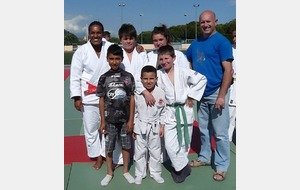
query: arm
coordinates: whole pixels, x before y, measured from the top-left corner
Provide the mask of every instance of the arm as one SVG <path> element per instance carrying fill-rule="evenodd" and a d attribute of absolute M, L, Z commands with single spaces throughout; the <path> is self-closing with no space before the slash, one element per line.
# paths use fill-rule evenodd
<path fill-rule="evenodd" d="M 134 131 L 133 130 L 134 117 L 135 109 L 135 104 L 134 97 L 133 93 L 130 97 L 130 106 L 129 104 L 130 108 L 130 112 L 129 119 L 127 123 L 127 133 L 130 132 Z"/>
<path fill-rule="evenodd" d="M 73 55 L 71 64 L 70 73 L 70 95 L 72 100 L 73 98 L 74 102 L 74 106 L 76 110 L 81 111 L 82 111 L 83 106 L 82 103 L 81 90 L 82 92 L 81 83 L 81 78 L 83 70 L 83 66 L 81 56 L 82 58 L 81 51 L 76 51 Z"/>
<path fill-rule="evenodd" d="M 224 73 L 221 86 L 219 92 L 218 96 L 216 100 L 215 107 L 216 109 L 221 110 L 225 105 L 225 97 L 227 93 L 228 89 L 230 86 L 231 85 L 233 72 L 232 65 L 231 61 L 223 61 L 222 64 L 224 71 Z"/>
<path fill-rule="evenodd" d="M 100 133 L 105 134 L 106 132 L 105 120 L 104 109 L 104 98 L 102 95 L 99 99 L 99 109 L 101 121 L 100 126 Z"/>
<path fill-rule="evenodd" d="M 145 99 L 147 105 L 151 107 L 154 106 L 156 101 L 152 94 L 147 90 L 145 89 L 146 90 L 142 91 L 142 93 Z"/>
<path fill-rule="evenodd" d="M 188 86 L 189 86 L 187 90 L 188 101 L 186 101 L 186 103 L 190 104 L 194 104 L 190 101 L 192 101 L 192 99 L 199 101 L 202 97 L 204 93 L 206 87 L 207 81 L 206 77 L 200 73 L 197 72 L 193 70 L 189 69 L 189 71 L 184 71 L 187 73 L 189 73 L 187 81 Z"/>

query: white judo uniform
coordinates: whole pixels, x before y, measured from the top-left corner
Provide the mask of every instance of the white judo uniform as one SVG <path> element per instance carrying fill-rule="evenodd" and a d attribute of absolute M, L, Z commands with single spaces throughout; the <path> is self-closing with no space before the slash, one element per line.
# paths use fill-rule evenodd
<path fill-rule="evenodd" d="M 134 76 L 135 80 L 136 90 L 139 94 L 140 93 L 145 89 L 142 84 L 141 81 L 140 76 L 141 78 L 141 71 L 144 66 L 147 65 L 148 61 L 147 53 L 145 51 L 143 52 L 138 53 L 136 50 L 136 48 L 134 48 L 132 57 L 131 62 L 129 59 L 124 49 L 123 50 L 124 58 L 120 67 L 126 71 L 131 73 Z"/>
<path fill-rule="evenodd" d="M 190 147 L 190 142 L 192 134 L 193 127 L 194 117 L 193 107 L 189 107 L 185 104 L 188 97 L 192 98 L 198 101 L 202 98 L 204 91 L 206 86 L 207 80 L 205 76 L 191 69 L 176 67 L 178 66 L 174 65 L 174 86 L 169 78 L 167 73 L 162 69 L 158 70 L 158 86 L 164 90 L 166 94 L 166 115 L 164 135 L 165 147 L 172 164 L 172 165 L 176 171 L 180 171 L 189 163 L 188 154 Z M 181 125 L 180 128 L 177 128 L 177 122 L 179 117 L 176 118 L 176 109 L 179 110 L 180 120 Z M 184 116 L 183 109 L 186 115 L 187 127 L 184 126 Z"/>
<path fill-rule="evenodd" d="M 100 138 L 98 130 L 100 126 L 99 99 L 99 97 L 94 93 L 86 95 L 84 92 L 88 90 L 88 83 L 89 83 L 96 87 L 98 83 L 99 78 L 103 73 L 107 72 L 110 68 L 106 58 L 107 54 L 107 49 L 113 43 L 106 41 L 103 37 L 102 42 L 102 46 L 101 53 L 99 57 L 96 54 L 89 40 L 86 44 L 79 47 L 74 53 L 72 59 L 70 71 L 70 97 L 81 96 L 83 105 L 82 116 L 86 146 L 88 155 L 91 158 L 95 158 L 101 155 L 101 156 L 106 157 L 105 150 L 105 143 L 103 133 Z M 123 161 L 121 155 L 119 159 Z"/>
<path fill-rule="evenodd" d="M 177 50 L 173 50 L 175 51 L 176 58 L 174 62 L 174 66 L 175 65 L 186 68 L 190 68 L 190 64 L 186 57 L 183 53 L 183 52 Z M 148 59 L 148 64 L 154 66 L 156 68 L 158 68 L 159 63 L 158 59 L 158 55 L 157 50 L 153 50 L 147 53 Z"/>
<path fill-rule="evenodd" d="M 145 89 L 142 84 L 140 79 L 141 71 L 141 70 L 145 64 L 146 65 L 148 61 L 147 54 L 146 52 L 142 52 L 138 53 L 136 50 L 136 48 L 134 48 L 132 57 L 131 62 L 129 59 L 127 55 L 125 50 L 123 48 L 123 52 L 124 58 L 120 67 L 124 70 L 131 73 L 134 76 L 136 88 L 136 91 L 140 93 Z M 123 161 L 121 151 L 121 145 L 119 139 L 116 144 L 115 150 L 113 153 L 113 161 L 114 163 L 123 164 Z"/>
<path fill-rule="evenodd" d="M 230 120 L 229 131 L 229 140 L 232 141 L 233 133 L 236 126 L 236 60 L 235 62 L 236 56 L 236 50 L 237 49 L 233 48 L 233 55 L 234 59 L 232 63 L 234 73 L 233 74 L 233 83 L 230 88 L 230 92 L 229 107 Z"/>
<path fill-rule="evenodd" d="M 149 171 L 151 176 L 161 176 L 162 169 L 161 166 L 161 143 L 159 134 L 160 128 L 160 124 L 164 124 L 165 118 L 165 108 L 166 104 L 165 97 L 165 92 L 160 88 L 156 86 L 152 93 L 152 94 L 157 101 L 154 106 L 147 106 L 144 96 L 141 94 L 135 94 L 135 119 L 134 132 L 136 133 L 135 150 L 134 158 L 135 160 L 135 176 L 143 178 L 147 175 L 147 161 L 149 164 Z M 147 158 L 149 152 L 149 163 Z"/>

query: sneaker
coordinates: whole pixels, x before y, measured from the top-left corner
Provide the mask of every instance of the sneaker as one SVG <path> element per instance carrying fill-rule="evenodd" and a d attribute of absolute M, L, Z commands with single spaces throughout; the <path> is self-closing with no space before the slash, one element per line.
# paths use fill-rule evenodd
<path fill-rule="evenodd" d="M 123 175 L 125 178 L 130 184 L 135 183 L 135 179 L 133 178 L 129 172 L 125 173 Z"/>
<path fill-rule="evenodd" d="M 134 183 L 137 184 L 141 184 L 142 182 L 142 177 L 137 176 L 136 178 L 135 176 Z"/>
<path fill-rule="evenodd" d="M 155 176 L 151 175 L 150 177 L 152 177 L 156 182 L 160 184 L 163 183 L 164 183 L 164 179 L 160 176 Z"/>
<path fill-rule="evenodd" d="M 107 186 L 111 180 L 113 176 L 107 174 L 103 180 L 101 182 L 101 186 Z"/>

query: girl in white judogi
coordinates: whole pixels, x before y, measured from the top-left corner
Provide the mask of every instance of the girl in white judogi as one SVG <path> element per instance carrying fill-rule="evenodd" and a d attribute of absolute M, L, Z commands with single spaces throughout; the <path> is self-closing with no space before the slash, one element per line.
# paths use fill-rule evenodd
<path fill-rule="evenodd" d="M 188 153 L 190 148 L 190 142 L 192 133 L 194 117 L 193 106 L 194 100 L 200 101 L 204 92 L 206 86 L 207 80 L 205 76 L 195 71 L 190 69 L 177 67 L 174 63 L 175 57 L 174 48 L 169 45 L 159 47 L 158 54 L 158 59 L 162 68 L 158 72 L 158 86 L 164 90 L 166 94 L 166 115 L 164 135 L 165 147 L 172 164 L 172 168 L 171 175 L 176 183 L 182 183 L 191 172 L 191 169 L 189 165 Z"/>
<path fill-rule="evenodd" d="M 152 42 L 154 46 L 154 49 L 151 51 L 147 53 L 148 57 L 148 63 L 156 68 L 160 68 L 158 57 L 158 52 L 156 51 L 160 48 L 159 47 L 169 44 L 171 44 L 171 36 L 169 31 L 166 25 L 164 24 L 159 25 L 161 26 L 155 26 L 151 34 Z M 187 59 L 184 53 L 178 50 L 173 50 L 175 51 L 176 59 L 174 60 L 174 64 L 180 67 L 191 68 L 190 63 Z"/>
<path fill-rule="evenodd" d="M 157 72 L 156 68 L 150 65 L 147 65 L 142 68 L 141 75 L 141 80 L 144 86 L 154 97 L 157 100 L 154 106 L 148 106 L 143 95 L 141 94 L 135 93 L 135 121 L 133 138 L 135 139 L 135 152 L 134 156 L 135 162 L 135 184 L 141 184 L 143 178 L 147 177 L 147 162 L 149 165 L 150 176 L 158 183 L 163 183 L 164 179 L 161 177 L 162 169 L 160 160 L 161 148 L 161 137 L 163 137 L 165 116 L 165 108 L 166 104 L 165 97 L 165 93 L 160 87 L 156 86 L 157 78 Z M 148 154 L 149 156 L 149 162 L 148 161 Z"/>

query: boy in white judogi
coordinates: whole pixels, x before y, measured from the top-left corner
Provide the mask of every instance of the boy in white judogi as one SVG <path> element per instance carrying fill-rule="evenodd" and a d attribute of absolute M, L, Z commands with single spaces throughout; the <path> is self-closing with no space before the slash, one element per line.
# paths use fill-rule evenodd
<path fill-rule="evenodd" d="M 190 147 L 190 142 L 192 133 L 194 117 L 193 106 L 195 100 L 199 101 L 203 95 L 207 80 L 205 76 L 195 71 L 190 69 L 177 67 L 174 63 L 175 57 L 174 48 L 169 45 L 159 47 L 158 54 L 158 59 L 162 68 L 157 72 L 158 76 L 158 86 L 164 90 L 166 94 L 166 115 L 164 135 L 165 147 L 172 164 L 172 168 L 171 175 L 176 183 L 182 183 L 191 172 L 191 169 L 188 163 L 188 154 Z"/>
<path fill-rule="evenodd" d="M 141 89 L 144 89 L 142 84 L 140 80 L 140 76 L 141 70 L 148 60 L 146 52 L 144 51 L 139 52 L 137 48 L 137 44 L 136 41 L 137 37 L 137 33 L 133 25 L 131 24 L 122 24 L 118 32 L 119 38 L 123 52 L 124 57 L 122 63 L 119 67 L 126 71 L 131 73 L 134 76 L 135 80 L 136 89 L 137 91 L 141 91 Z M 118 141 L 113 156 L 114 163 L 116 163 L 123 164 L 123 160 L 121 160 L 120 141 Z"/>
<path fill-rule="evenodd" d="M 135 122 L 133 138 L 135 139 L 135 152 L 134 156 L 135 160 L 135 184 L 141 184 L 143 178 L 147 177 L 147 163 L 149 163 L 150 176 L 158 183 L 162 183 L 165 181 L 161 176 L 162 169 L 160 160 L 161 148 L 161 143 L 160 139 L 163 137 L 165 114 L 165 108 L 166 104 L 164 91 L 160 87 L 156 86 L 157 78 L 157 72 L 156 68 L 150 65 L 147 65 L 142 68 L 141 75 L 141 81 L 143 85 L 154 97 L 157 100 L 154 106 L 148 106 L 143 95 L 135 92 L 135 112 L 136 110 Z M 149 154 L 149 162 L 147 158 Z"/>

